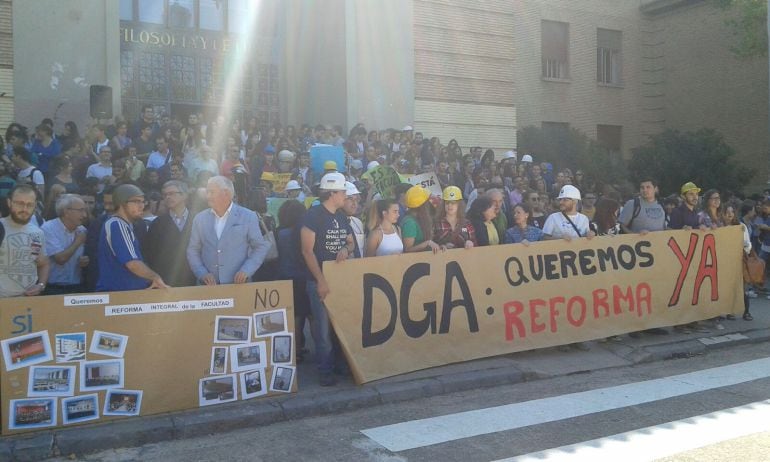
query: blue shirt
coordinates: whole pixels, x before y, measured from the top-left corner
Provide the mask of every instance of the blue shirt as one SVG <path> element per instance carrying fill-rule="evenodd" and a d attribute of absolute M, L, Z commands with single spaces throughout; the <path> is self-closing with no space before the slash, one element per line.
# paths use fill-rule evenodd
<path fill-rule="evenodd" d="M 40 141 L 36 140 L 30 148 L 30 152 L 38 156 L 38 160 L 37 166 L 44 174 L 48 172 L 50 161 L 61 153 L 61 145 L 57 139 L 52 139 L 51 143 L 45 148 Z"/>
<path fill-rule="evenodd" d="M 125 266 L 129 261 L 142 260 L 140 245 L 134 233 L 132 224 L 117 216 L 113 216 L 106 221 L 101 229 L 97 253 L 98 259 L 99 276 L 96 286 L 96 291 L 121 291 L 145 289 L 150 286 L 150 281 L 135 275 Z"/>
<path fill-rule="evenodd" d="M 322 268 L 323 261 L 332 261 L 336 260 L 336 256 L 342 247 L 346 245 L 348 235 L 352 235 L 353 232 L 346 215 L 341 211 L 335 213 L 331 213 L 322 205 L 310 207 L 303 220 L 303 226 L 309 229 L 315 233 L 315 242 L 313 250 L 320 267 Z M 311 281 L 314 278 L 308 269 L 306 274 Z"/>
<path fill-rule="evenodd" d="M 507 244 L 512 243 L 520 243 L 525 239 L 530 242 L 536 242 L 541 240 L 543 232 L 540 228 L 533 226 L 528 226 L 524 231 L 516 225 L 506 231 L 503 243 Z"/>

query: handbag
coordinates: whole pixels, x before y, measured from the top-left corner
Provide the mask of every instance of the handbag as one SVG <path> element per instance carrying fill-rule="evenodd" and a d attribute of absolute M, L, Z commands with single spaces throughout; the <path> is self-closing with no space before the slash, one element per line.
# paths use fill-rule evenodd
<path fill-rule="evenodd" d="M 268 252 L 265 258 L 265 262 L 270 262 L 278 259 L 279 256 L 277 244 L 274 232 L 273 231 L 269 231 L 263 220 L 261 216 L 258 217 L 259 221 L 260 229 L 265 240 L 270 243 L 270 247 Z"/>
<path fill-rule="evenodd" d="M 755 251 L 751 250 L 749 254 L 743 254 L 743 276 L 744 282 L 758 286 L 764 286 L 765 280 L 765 261 L 758 257 Z"/>

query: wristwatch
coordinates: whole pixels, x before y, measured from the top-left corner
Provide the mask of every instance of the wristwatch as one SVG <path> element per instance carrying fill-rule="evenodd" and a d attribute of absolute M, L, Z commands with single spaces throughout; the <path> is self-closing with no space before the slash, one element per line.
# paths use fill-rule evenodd
<path fill-rule="evenodd" d="M 42 282 L 39 282 L 35 284 L 41 288 L 41 289 L 45 289 L 46 285 L 46 284 Z"/>

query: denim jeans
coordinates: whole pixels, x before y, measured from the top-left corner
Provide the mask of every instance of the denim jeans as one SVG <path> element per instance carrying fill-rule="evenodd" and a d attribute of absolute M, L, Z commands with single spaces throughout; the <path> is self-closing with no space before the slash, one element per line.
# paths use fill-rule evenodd
<path fill-rule="evenodd" d="M 308 280 L 306 286 L 308 297 L 310 301 L 311 321 L 311 331 L 314 343 L 318 370 L 321 374 L 333 373 L 335 356 L 332 330 L 327 310 L 317 291 L 317 283 L 313 280 Z"/>

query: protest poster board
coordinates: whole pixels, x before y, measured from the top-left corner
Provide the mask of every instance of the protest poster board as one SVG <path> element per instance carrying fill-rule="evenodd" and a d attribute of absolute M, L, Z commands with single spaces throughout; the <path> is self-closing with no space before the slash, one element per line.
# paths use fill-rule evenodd
<path fill-rule="evenodd" d="M 257 397 L 297 391 L 294 337 L 292 281 L 273 282 L 87 294 L 75 296 L 24 297 L 3 299 L 0 314 L 0 338 L 3 352 L 0 370 L 0 407 L 3 435 L 33 430 L 107 421 L 134 415 L 144 416 Z"/>
<path fill-rule="evenodd" d="M 376 191 L 380 194 L 382 198 L 393 198 L 394 196 L 393 188 L 401 182 L 399 175 L 393 167 L 385 165 L 381 165 L 367 172 L 371 178 Z"/>
<path fill-rule="evenodd" d="M 559 240 L 452 250 L 434 254 L 427 252 L 381 257 L 376 260 L 362 259 L 325 263 L 323 270 L 331 291 L 324 302 L 358 384 L 420 369 L 508 353 L 595 339 L 657 327 L 672 326 L 743 311 L 742 230 L 737 225 L 710 231 L 671 231 L 567 241 Z"/>
<path fill-rule="evenodd" d="M 338 171 L 343 172 L 345 171 L 345 154 L 342 146 L 320 145 L 315 145 L 310 148 L 311 169 L 316 173 L 317 180 L 319 181 L 324 172 L 324 163 L 329 160 L 333 161 L 336 163 Z"/>
<path fill-rule="evenodd" d="M 407 182 L 413 185 L 419 185 L 428 190 L 432 196 L 442 196 L 442 192 L 441 185 L 435 173 L 434 172 L 430 172 L 417 175 L 413 175 L 407 179 Z"/>
<path fill-rule="evenodd" d="M 279 208 L 287 201 L 296 199 L 280 198 L 271 197 L 266 199 L 267 205 L 267 214 L 273 217 L 276 224 L 276 228 L 280 226 L 278 215 Z"/>
<path fill-rule="evenodd" d="M 292 173 L 272 173 L 272 177 L 271 181 L 273 185 L 273 192 L 278 193 L 282 193 L 285 191 L 286 185 L 291 179 Z"/>

